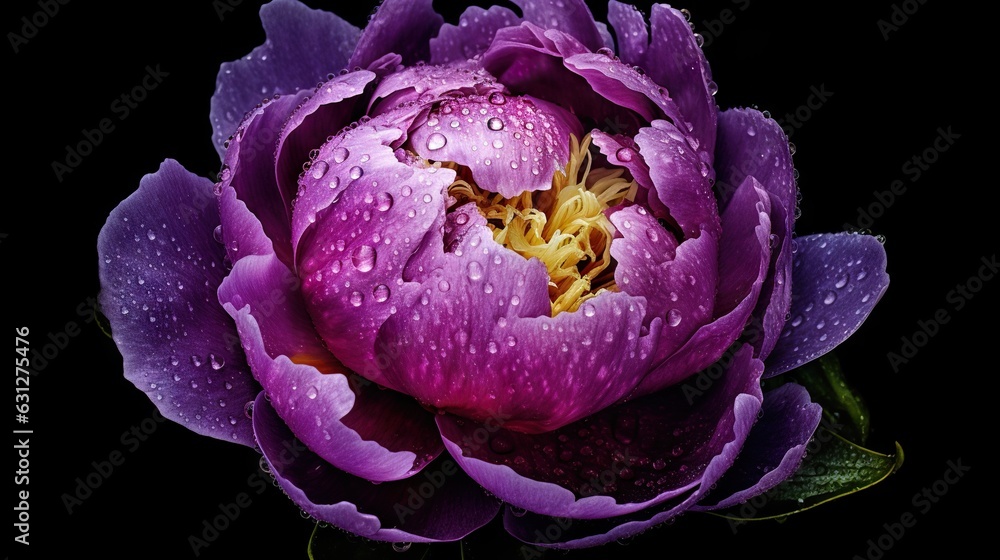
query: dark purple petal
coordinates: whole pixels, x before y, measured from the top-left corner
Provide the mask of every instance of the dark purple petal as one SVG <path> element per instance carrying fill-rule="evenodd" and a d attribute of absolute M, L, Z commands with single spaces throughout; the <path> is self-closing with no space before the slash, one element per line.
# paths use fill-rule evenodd
<path fill-rule="evenodd" d="M 221 242 L 228 248 L 236 248 L 236 251 L 228 251 L 231 263 L 250 255 L 267 255 L 275 252 L 271 240 L 267 237 L 259 220 L 237 196 L 235 189 L 231 186 L 225 186 L 219 196 L 219 211 L 222 224 L 216 232 L 221 233 Z M 217 241 L 220 241 L 219 235 L 215 235 Z"/>
<path fill-rule="evenodd" d="M 270 173 L 276 177 L 279 192 L 284 205 L 286 223 L 291 221 L 293 202 L 297 196 L 298 180 L 304 164 L 310 160 L 310 152 L 325 143 L 331 134 L 358 119 L 365 108 L 362 103 L 366 86 L 377 77 L 373 72 L 361 70 L 333 78 L 322 84 L 308 97 L 301 99 L 301 103 L 282 126 L 278 139 L 276 152 L 270 163 L 274 170 Z"/>
<path fill-rule="evenodd" d="M 645 62 L 645 54 L 649 46 L 648 30 L 645 16 L 633 5 L 622 3 L 615 0 L 610 0 L 608 10 L 608 20 L 614 29 L 617 40 L 617 52 L 619 57 L 628 64 L 637 65 Z"/>
<path fill-rule="evenodd" d="M 584 0 L 511 0 L 521 8 L 524 20 L 543 28 L 550 29 L 555 29 L 575 38 L 584 46 L 590 50 L 595 51 L 604 46 L 604 40 L 596 25 L 592 15 Z"/>
<path fill-rule="evenodd" d="M 791 317 L 767 361 L 767 376 L 772 376 L 794 368 L 821 356 L 840 344 L 858 329 L 887 289 L 889 280 L 886 270 L 886 256 L 883 246 L 872 236 L 846 233 L 812 235 L 795 239 L 797 249 L 793 263 Z"/>
<path fill-rule="evenodd" d="M 243 405 L 260 390 L 250 373 L 233 324 L 214 295 L 224 275 L 224 248 L 212 238 L 219 218 L 212 182 L 191 174 L 173 160 L 165 160 L 156 173 L 144 176 L 138 190 L 112 211 L 98 238 L 99 270 L 101 284 L 100 303 L 110 323 L 114 340 L 123 355 L 125 377 L 146 393 L 164 416 L 200 434 L 253 446 L 252 428 L 243 414 Z"/>
<path fill-rule="evenodd" d="M 586 79 L 567 68 L 563 59 L 570 56 L 590 52 L 572 37 L 555 30 L 546 30 L 529 23 L 524 23 L 517 27 L 504 28 L 498 31 L 492 44 L 483 55 L 483 67 L 516 94 L 526 94 L 549 101 L 570 111 L 582 120 L 587 119 L 597 128 L 613 127 L 621 131 L 635 131 L 641 123 L 636 115 L 627 109 L 615 105 L 596 93 Z"/>
<path fill-rule="evenodd" d="M 292 263 L 289 221 L 274 173 L 275 150 L 279 133 L 285 121 L 305 95 L 304 91 L 297 94 L 274 99 L 248 115 L 235 134 L 225 154 L 224 163 L 220 176 L 220 187 L 223 191 L 231 188 L 261 224 L 264 234 L 271 240 L 274 252 L 286 263 Z M 232 236 L 227 239 L 227 251 L 234 262 L 240 258 L 240 239 Z"/>
<path fill-rule="evenodd" d="M 675 125 L 663 120 L 657 120 L 649 127 L 642 128 L 635 139 L 642 157 L 650 167 L 650 174 L 657 197 L 668 209 L 671 217 L 678 225 L 686 237 L 697 237 L 704 230 L 719 238 L 719 218 L 717 204 L 710 182 L 711 170 L 701 158 L 702 152 L 692 150 L 688 138 Z"/>
<path fill-rule="evenodd" d="M 298 281 L 284 265 L 272 255 L 247 257 L 239 261 L 219 288 L 219 299 L 236 322 L 252 370 L 280 416 L 294 433 L 315 453 L 338 468 L 370 480 L 395 480 L 410 476 L 435 458 L 441 452 L 441 444 L 430 415 L 410 399 L 398 394 L 384 391 L 355 377 L 328 352 L 313 330 L 298 288 Z"/>
<path fill-rule="evenodd" d="M 539 514 L 588 520 L 629 514 L 689 494 L 694 488 L 703 494 L 716 479 L 718 466 L 732 464 L 756 418 L 762 397 L 758 382 L 764 367 L 746 346 L 731 361 L 723 379 L 699 399 L 693 400 L 680 390 L 668 390 L 609 409 L 554 431 L 535 435 L 509 431 L 502 417 L 478 424 L 446 414 L 437 418 L 448 450 L 465 471 L 488 490 L 511 505 Z"/>
<path fill-rule="evenodd" d="M 822 418 L 822 407 L 812 402 L 807 391 L 800 385 L 789 383 L 764 394 L 763 415 L 753 428 L 739 457 L 731 469 L 729 469 L 706 500 L 692 508 L 696 510 L 725 508 L 744 502 L 769 490 L 792 475 L 798 468 L 805 454 L 807 445 Z"/>
<path fill-rule="evenodd" d="M 777 122 L 752 109 L 732 109 L 720 113 L 718 127 L 719 134 L 716 149 L 716 167 L 718 180 L 715 186 L 722 209 L 727 206 L 737 187 L 749 176 L 753 176 L 772 197 L 772 232 L 771 245 L 773 249 L 771 270 L 762 290 L 761 300 L 754 315 L 758 320 L 759 337 L 755 344 L 764 358 L 772 351 L 791 305 L 791 244 L 796 202 L 796 190 L 792 160 L 787 138 Z"/>
<path fill-rule="evenodd" d="M 328 347 L 344 364 L 371 380 L 394 389 L 399 389 L 381 377 L 387 351 L 375 348 L 375 336 L 383 321 L 397 309 L 402 309 L 400 285 L 403 281 L 403 270 L 411 255 L 444 214 L 444 193 L 455 177 L 454 170 L 429 167 L 420 162 L 400 162 L 393 146 L 405 132 L 377 119 L 339 135 L 324 145 L 301 180 L 301 191 L 293 215 L 293 234 L 297 247 L 298 272 L 303 281 L 303 293 L 316 329 Z"/>
<path fill-rule="evenodd" d="M 487 495 L 448 458 L 443 457 L 430 464 L 424 472 L 408 479 L 377 484 L 341 471 L 326 462 L 300 443 L 261 393 L 254 404 L 253 417 L 254 432 L 272 473 L 282 490 L 300 507 L 315 518 L 369 539 L 393 542 L 428 542 L 457 540 L 480 528 L 494 518 L 500 506 L 499 501 Z"/>
<path fill-rule="evenodd" d="M 677 382 L 715 362 L 743 331 L 758 300 L 762 284 L 766 278 L 770 262 L 769 233 L 771 227 L 769 215 L 769 197 L 751 177 L 746 179 L 722 217 L 722 238 L 719 243 L 718 276 L 717 293 L 712 314 L 714 320 L 703 325 L 675 352 L 665 355 L 663 349 L 658 349 L 658 356 L 666 359 L 644 379 L 637 394 L 646 394 Z M 712 266 L 704 263 L 702 269 Z M 696 282 L 699 277 L 692 275 Z"/>
<path fill-rule="evenodd" d="M 558 106 L 527 96 L 512 97 L 496 91 L 488 96 L 470 96 L 442 102 L 434 110 L 425 124 L 411 131 L 413 149 L 422 157 L 436 161 L 451 161 L 470 168 L 477 184 L 485 189 L 511 198 L 525 191 L 549 190 L 555 171 L 564 169 L 569 159 L 570 135 L 582 140 L 583 132 L 579 122 L 574 116 Z"/>
<path fill-rule="evenodd" d="M 420 61 L 430 61 L 430 41 L 436 34 L 445 20 L 433 10 L 432 0 L 386 0 L 377 6 L 377 10 L 371 17 L 357 42 L 357 47 L 350 59 L 349 68 L 357 67 L 366 68 L 372 62 L 388 53 L 402 54 L 404 64 L 410 65 Z"/>
<path fill-rule="evenodd" d="M 504 416 L 507 428 L 529 432 L 548 431 L 598 411 L 629 394 L 648 366 L 660 322 L 653 322 L 650 335 L 642 332 L 644 301 L 621 293 L 605 293 L 584 303 L 579 310 L 551 316 L 546 267 L 536 259 L 529 260 L 495 243 L 482 217 L 476 213 L 469 217 L 475 224 L 450 245 L 448 254 L 443 252 L 443 239 L 428 237 L 429 248 L 408 264 L 407 275 L 420 284 L 408 286 L 405 300 L 385 322 L 379 334 L 380 345 L 393 345 L 397 354 L 384 373 L 393 386 L 430 406 L 477 420 Z"/>
<path fill-rule="evenodd" d="M 437 36 L 430 41 L 431 61 L 435 64 L 440 64 L 468 60 L 485 52 L 492 42 L 495 34 L 499 29 L 518 25 L 521 21 L 520 17 L 509 9 L 499 6 L 492 6 L 487 10 L 477 6 L 469 6 L 460 17 L 458 25 L 444 24 Z"/>
<path fill-rule="evenodd" d="M 222 64 L 216 82 L 216 90 L 211 101 L 211 120 L 214 132 L 213 141 L 221 157 L 225 152 L 224 143 L 229 136 L 234 133 L 245 112 L 250 110 L 266 96 L 294 93 L 303 88 L 312 88 L 328 74 L 344 68 L 358 41 L 361 31 L 332 13 L 310 9 L 296 0 L 274 0 L 260 8 L 260 16 L 267 38 L 265 42 L 243 58 Z"/>
<path fill-rule="evenodd" d="M 653 81 L 665 87 L 673 100 L 677 103 L 690 127 L 678 126 L 699 140 L 695 147 L 708 156 L 707 164 L 712 164 L 715 142 L 718 109 L 713 96 L 714 85 L 708 63 L 692 32 L 690 25 L 679 11 L 664 4 L 653 4 L 651 14 L 651 42 L 640 65 L 648 72 Z"/>

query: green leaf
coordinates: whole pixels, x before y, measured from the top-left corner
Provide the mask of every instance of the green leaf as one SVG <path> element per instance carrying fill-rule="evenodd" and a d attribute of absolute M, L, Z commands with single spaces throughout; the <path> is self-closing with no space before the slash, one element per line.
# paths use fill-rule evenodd
<path fill-rule="evenodd" d="M 826 420 L 835 425 L 836 432 L 851 440 L 864 445 L 870 432 L 869 412 L 861 397 L 847 385 L 838 360 L 833 353 L 828 353 L 819 359 L 770 380 L 765 388 L 772 389 L 788 382 L 796 382 L 807 389 L 813 401 L 822 405 Z"/>
<path fill-rule="evenodd" d="M 863 490 L 885 479 L 902 465 L 904 456 L 902 448 L 896 442 L 896 452 L 888 455 L 872 451 L 851 443 L 822 425 L 807 448 L 807 454 L 798 470 L 788 479 L 771 490 L 741 505 L 711 513 L 733 520 L 744 521 L 782 518 L 817 506 L 823 503 Z"/>

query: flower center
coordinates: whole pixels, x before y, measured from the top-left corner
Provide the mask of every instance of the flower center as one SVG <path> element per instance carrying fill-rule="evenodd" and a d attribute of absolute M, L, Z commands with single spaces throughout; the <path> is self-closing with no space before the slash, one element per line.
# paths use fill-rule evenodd
<path fill-rule="evenodd" d="M 611 242 L 615 229 L 603 211 L 627 200 L 633 200 L 637 189 L 636 183 L 625 178 L 623 169 L 593 167 L 589 134 L 580 141 L 571 135 L 570 157 L 565 169 L 554 172 L 551 190 L 523 193 L 513 198 L 505 198 L 499 194 L 485 190 L 475 183 L 468 169 L 449 162 L 441 164 L 456 170 L 459 176 L 447 192 L 458 201 L 455 207 L 472 201 L 486 219 L 496 242 L 527 258 L 536 258 L 546 265 L 549 276 L 549 294 L 553 316 L 565 311 L 574 311 L 585 301 L 604 291 L 617 291 L 614 275 L 614 262 L 610 253 Z"/>

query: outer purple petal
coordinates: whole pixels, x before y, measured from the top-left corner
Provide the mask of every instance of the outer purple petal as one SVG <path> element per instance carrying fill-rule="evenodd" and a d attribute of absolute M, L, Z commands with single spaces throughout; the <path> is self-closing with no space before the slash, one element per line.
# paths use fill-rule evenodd
<path fill-rule="evenodd" d="M 220 177 L 220 190 L 233 189 L 237 197 L 262 225 L 264 234 L 271 240 L 274 252 L 286 263 L 291 263 L 292 256 L 288 216 L 275 178 L 274 167 L 276 142 L 283 124 L 304 96 L 305 91 L 273 100 L 251 112 L 237 130 L 225 154 L 224 163 Z M 231 234 L 226 240 L 229 256 L 234 262 L 240 258 L 241 239 Z"/>
<path fill-rule="evenodd" d="M 293 236 L 298 247 L 297 260 L 305 299 L 317 331 L 330 349 L 344 364 L 371 380 L 394 389 L 399 389 L 382 377 L 382 369 L 391 356 L 375 346 L 375 336 L 384 320 L 402 306 L 400 286 L 405 265 L 431 229 L 443 219 L 445 190 L 455 177 L 454 170 L 424 167 L 420 162 L 400 161 L 397 156 L 405 157 L 402 150 L 396 151 L 393 145 L 403 137 L 404 131 L 377 119 L 336 137 L 321 148 L 308 173 L 303 175 L 300 195 L 293 216 Z"/>
<path fill-rule="evenodd" d="M 165 160 L 158 171 L 141 179 L 139 189 L 112 211 L 98 238 L 99 270 L 102 289 L 99 298 L 123 357 L 125 376 L 147 394 L 164 416 L 200 434 L 253 446 L 251 427 L 243 414 L 243 405 L 259 391 L 238 345 L 235 326 L 215 298 L 215 291 L 223 277 L 224 248 L 213 239 L 213 230 L 220 220 L 211 181 L 193 175 L 173 160 Z"/>
<path fill-rule="evenodd" d="M 431 61 L 436 64 L 468 60 L 485 52 L 492 42 L 496 31 L 505 27 L 517 26 L 522 19 L 509 9 L 499 6 L 492 6 L 487 10 L 477 6 L 469 6 L 460 17 L 459 25 L 444 24 L 437 36 L 430 41 Z"/>
<path fill-rule="evenodd" d="M 722 238 L 719 244 L 718 291 L 713 312 L 714 320 L 700 327 L 681 348 L 665 357 L 660 349 L 658 355 L 666 359 L 642 381 L 638 394 L 645 394 L 674 383 L 709 366 L 721 356 L 743 331 L 759 298 L 761 287 L 767 275 L 770 260 L 769 237 L 770 225 L 768 196 L 751 177 L 744 182 L 722 217 Z"/>
<path fill-rule="evenodd" d="M 772 233 L 771 244 L 774 249 L 769 277 L 763 288 L 761 300 L 754 315 L 761 322 L 756 326 L 760 332 L 755 344 L 760 350 L 760 355 L 765 357 L 772 351 L 783 326 L 791 304 L 791 239 L 794 223 L 796 190 L 792 160 L 787 138 L 776 122 L 751 109 L 733 109 L 719 113 L 718 142 L 716 148 L 716 167 L 718 178 L 715 188 L 722 208 L 727 206 L 737 187 L 750 175 L 757 179 L 772 198 Z"/>
<path fill-rule="evenodd" d="M 754 426 L 738 459 L 719 482 L 716 489 L 701 503 L 692 508 L 696 510 L 725 508 L 744 502 L 769 490 L 792 475 L 798 468 L 806 452 L 806 446 L 818 426 L 822 416 L 822 407 L 812 402 L 806 389 L 792 382 L 764 394 L 763 415 L 760 421 Z"/>
<path fill-rule="evenodd" d="M 213 140 L 220 157 L 225 153 L 224 144 L 229 136 L 234 133 L 244 114 L 264 97 L 269 95 L 294 93 L 303 88 L 311 88 L 328 74 L 344 68 L 358 40 L 361 31 L 332 13 L 308 8 L 296 0 L 274 0 L 260 8 L 260 15 L 267 37 L 266 41 L 245 57 L 222 65 L 216 83 L 216 90 L 211 101 L 211 119 L 214 131 Z"/>
<path fill-rule="evenodd" d="M 219 297 L 225 308 L 236 321 L 251 368 L 279 414 L 297 436 L 319 456 L 341 469 L 370 480 L 394 480 L 410 476 L 422 468 L 441 452 L 441 446 L 431 416 L 406 397 L 349 378 L 350 373 L 329 354 L 313 330 L 294 276 L 273 255 L 247 257 L 238 262 L 219 289 Z"/>
<path fill-rule="evenodd" d="M 608 19 L 615 31 L 617 39 L 617 52 L 621 59 L 629 64 L 636 65 L 645 61 L 645 54 L 649 46 L 648 30 L 645 16 L 633 5 L 610 0 L 608 10 Z"/>
<path fill-rule="evenodd" d="M 335 77 L 322 84 L 308 97 L 301 99 L 301 103 L 289 117 L 281 129 L 278 139 L 276 151 L 270 165 L 275 168 L 272 173 L 276 178 L 279 192 L 284 204 L 286 223 L 291 221 L 293 204 L 298 190 L 298 177 L 302 173 L 303 165 L 309 161 L 311 151 L 325 143 L 331 132 L 339 130 L 360 118 L 364 110 L 363 99 L 366 86 L 376 78 L 376 74 L 366 69 Z"/>
<path fill-rule="evenodd" d="M 390 364 L 385 375 L 394 385 L 427 405 L 479 420 L 501 416 L 510 429 L 531 432 L 547 431 L 585 417 L 628 395 L 648 366 L 660 322 L 654 321 L 649 335 L 642 332 L 644 300 L 619 293 L 606 293 L 586 303 L 578 310 L 551 317 L 545 266 L 535 259 L 529 260 L 496 244 L 479 214 L 466 218 L 476 224 L 460 238 L 449 243 L 449 253 L 442 253 L 444 239 L 428 237 L 428 250 L 410 262 L 407 271 L 420 284 L 408 286 L 406 299 L 395 314 L 388 318 L 379 333 L 380 344 L 394 344 L 399 357 Z"/>
<path fill-rule="evenodd" d="M 433 10 L 432 0 L 385 0 L 380 4 L 363 31 L 347 67 L 367 68 L 369 64 L 390 52 L 402 55 L 404 63 L 409 65 L 417 62 L 430 60 L 430 41 L 436 34 L 445 20 Z"/>
<path fill-rule="evenodd" d="M 375 484 L 363 478 L 356 477 L 339 470 L 327 463 L 300 443 L 261 393 L 254 404 L 253 421 L 254 432 L 275 479 L 288 496 L 313 517 L 355 534 L 374 540 L 394 542 L 428 542 L 457 540 L 486 524 L 495 516 L 501 504 L 496 499 L 488 496 L 446 457 L 433 462 L 424 473 L 405 480 Z M 412 501 L 412 493 L 422 498 L 419 503 Z M 422 497 L 428 487 L 433 490 L 429 497 Z"/>
<path fill-rule="evenodd" d="M 580 139 L 583 135 L 579 121 L 569 112 L 553 104 L 526 96 L 510 97 L 496 91 L 487 97 L 471 96 L 442 102 L 430 115 L 426 123 L 411 132 L 413 149 L 423 158 L 438 161 L 452 161 L 470 168 L 477 184 L 488 190 L 511 198 L 525 191 L 548 190 L 551 186 L 553 172 L 564 169 L 569 159 L 570 134 Z"/>
<path fill-rule="evenodd" d="M 766 376 L 773 376 L 801 365 L 825 354 L 845 340 L 859 328 L 888 287 L 889 278 L 886 272 L 886 254 L 881 244 L 872 236 L 847 233 L 812 235 L 795 239 L 797 250 L 794 257 L 791 319 L 786 325 L 774 350 L 768 358 Z"/>
<path fill-rule="evenodd" d="M 506 430 L 503 421 L 481 424 L 447 415 L 437 417 L 448 449 L 465 471 L 487 489 L 510 504 L 534 513 L 581 519 L 597 519 L 633 513 L 689 494 L 692 489 L 703 487 L 702 494 L 714 481 L 716 465 L 732 464 L 759 410 L 761 399 L 759 380 L 764 365 L 752 357 L 751 348 L 745 347 L 735 357 L 721 382 L 702 398 L 692 403 L 681 390 L 665 391 L 609 409 L 555 431 L 536 435 L 522 434 Z"/>
<path fill-rule="evenodd" d="M 584 0 L 511 0 L 521 8 L 524 20 L 544 28 L 556 29 L 574 37 L 587 48 L 594 51 L 604 46 L 604 41 L 591 13 Z"/>
<path fill-rule="evenodd" d="M 651 15 L 651 41 L 641 65 L 655 82 L 665 87 L 672 98 L 679 106 L 690 126 L 685 128 L 701 143 L 697 148 L 711 158 L 714 151 L 718 110 L 713 97 L 711 71 L 703 52 L 697 44 L 689 24 L 679 11 L 664 4 L 653 4 Z"/>

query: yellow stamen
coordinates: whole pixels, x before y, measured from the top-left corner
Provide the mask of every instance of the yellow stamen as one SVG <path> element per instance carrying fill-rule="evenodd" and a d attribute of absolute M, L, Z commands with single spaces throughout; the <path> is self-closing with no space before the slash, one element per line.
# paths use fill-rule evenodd
<path fill-rule="evenodd" d="M 589 133 L 580 141 L 572 135 L 569 161 L 564 169 L 554 172 L 551 189 L 534 193 L 524 192 L 514 198 L 508 199 L 479 187 L 468 172 L 453 163 L 442 164 L 459 172 L 459 177 L 449 188 L 449 193 L 461 204 L 473 201 L 489 224 L 495 241 L 527 258 L 538 258 L 547 268 L 549 275 L 549 294 L 552 305 L 552 316 L 565 311 L 575 311 L 585 301 L 606 290 L 617 291 L 613 273 L 610 249 L 614 228 L 603 211 L 633 197 L 638 186 L 624 177 L 623 169 L 592 168 Z"/>

